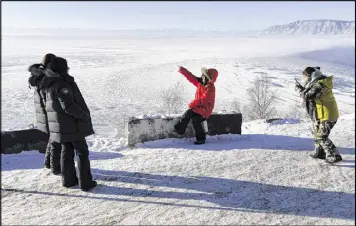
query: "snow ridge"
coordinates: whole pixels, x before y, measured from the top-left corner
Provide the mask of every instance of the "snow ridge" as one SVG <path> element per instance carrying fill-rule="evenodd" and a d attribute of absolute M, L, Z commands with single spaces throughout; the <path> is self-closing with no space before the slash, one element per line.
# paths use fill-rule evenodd
<path fill-rule="evenodd" d="M 297 21 L 292 23 L 281 25 L 276 25 L 268 28 L 262 31 L 259 35 L 297 35 L 295 34 L 302 35 L 325 35 L 348 34 L 355 34 L 355 21 L 351 21 L 329 20 L 303 20 L 301 21 Z"/>

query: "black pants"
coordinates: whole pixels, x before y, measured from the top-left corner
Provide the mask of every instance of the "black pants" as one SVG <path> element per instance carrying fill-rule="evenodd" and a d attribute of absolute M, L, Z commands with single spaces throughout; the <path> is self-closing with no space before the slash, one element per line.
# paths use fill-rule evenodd
<path fill-rule="evenodd" d="M 89 188 L 92 184 L 92 178 L 90 166 L 88 145 L 87 144 L 85 138 L 71 142 L 62 143 L 61 161 L 61 165 L 62 181 L 63 186 L 68 187 L 75 185 L 78 180 L 80 188 Z M 76 150 L 77 157 L 78 173 L 79 181 L 76 175 L 76 172 L 74 159 L 75 155 L 74 150 Z"/>
<path fill-rule="evenodd" d="M 176 131 L 180 134 L 184 134 L 191 118 L 192 120 L 192 121 L 196 136 L 196 140 L 199 141 L 205 141 L 206 139 L 206 134 L 203 128 L 203 126 L 202 124 L 204 120 L 206 120 L 204 117 L 199 114 L 195 113 L 192 109 L 188 109 L 182 116 L 182 117 L 179 121 L 174 127 Z"/>
<path fill-rule="evenodd" d="M 61 171 L 60 162 L 61 148 L 61 144 L 53 141 L 49 140 L 47 146 L 45 155 L 45 159 L 44 164 L 45 164 L 47 168 L 51 168 L 52 172 L 55 173 L 60 173 Z"/>

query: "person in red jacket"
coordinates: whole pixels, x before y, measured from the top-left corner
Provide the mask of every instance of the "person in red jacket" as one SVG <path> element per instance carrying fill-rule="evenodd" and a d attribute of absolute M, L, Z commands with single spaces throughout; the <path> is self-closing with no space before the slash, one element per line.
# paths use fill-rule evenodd
<path fill-rule="evenodd" d="M 201 69 L 202 73 L 201 77 L 196 77 L 189 71 L 186 68 L 179 66 L 179 72 L 185 76 L 187 80 L 197 87 L 195 99 L 189 103 L 189 109 L 184 113 L 179 121 L 174 127 L 176 133 L 182 135 L 185 133 L 188 124 L 191 118 L 193 123 L 193 124 L 196 135 L 196 142 L 193 144 L 204 144 L 206 139 L 206 132 L 203 126 L 204 121 L 210 116 L 214 108 L 215 100 L 215 88 L 214 84 L 218 76 L 218 71 L 213 68 L 208 69 L 204 67 Z"/>

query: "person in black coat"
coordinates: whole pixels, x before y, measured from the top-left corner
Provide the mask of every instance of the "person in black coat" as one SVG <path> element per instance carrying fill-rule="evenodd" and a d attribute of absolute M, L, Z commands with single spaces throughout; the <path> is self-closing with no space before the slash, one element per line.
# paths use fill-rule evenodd
<path fill-rule="evenodd" d="M 45 75 L 44 72 L 45 69 L 48 65 L 51 60 L 55 58 L 54 54 L 49 53 L 44 56 L 41 64 L 34 64 L 29 67 L 28 71 L 32 73 L 28 80 L 30 88 L 34 86 L 34 100 L 36 116 L 37 125 L 37 129 L 48 134 L 49 134 L 49 130 L 47 113 L 45 107 L 45 93 L 43 89 L 43 79 Z M 45 154 L 44 166 L 49 169 L 51 169 L 52 173 L 56 175 L 60 174 L 61 170 L 60 169 L 60 157 L 61 147 L 60 143 L 55 142 L 49 139 Z"/>
<path fill-rule="evenodd" d="M 44 84 L 44 88 L 46 92 L 46 110 L 48 115 L 50 138 L 55 141 L 62 144 L 61 161 L 62 185 L 66 187 L 74 186 L 78 184 L 83 191 L 87 191 L 96 186 L 97 182 L 92 179 L 89 157 L 89 152 L 85 137 L 94 134 L 91 119 L 90 112 L 80 91 L 72 76 L 68 74 L 69 67 L 66 60 L 60 57 L 55 57 L 49 64 L 45 72 Z M 77 179 L 74 159 L 74 148 L 78 157 L 78 177 Z"/>

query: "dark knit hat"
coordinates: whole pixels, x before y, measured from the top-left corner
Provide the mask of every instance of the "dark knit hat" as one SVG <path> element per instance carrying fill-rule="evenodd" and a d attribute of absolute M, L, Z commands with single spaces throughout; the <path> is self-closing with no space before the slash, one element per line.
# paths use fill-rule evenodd
<path fill-rule="evenodd" d="M 310 75 L 317 70 L 320 70 L 320 67 L 306 67 L 303 71 L 303 75 L 308 77 L 312 76 Z"/>
<path fill-rule="evenodd" d="M 48 68 L 57 73 L 62 74 L 67 73 L 69 68 L 67 62 L 64 58 L 59 57 L 55 57 L 48 65 Z"/>
<path fill-rule="evenodd" d="M 57 56 L 53 55 L 55 54 L 49 53 L 47 54 L 43 57 L 41 65 L 42 63 L 43 67 L 46 67 L 48 64 L 50 62 Z"/>

